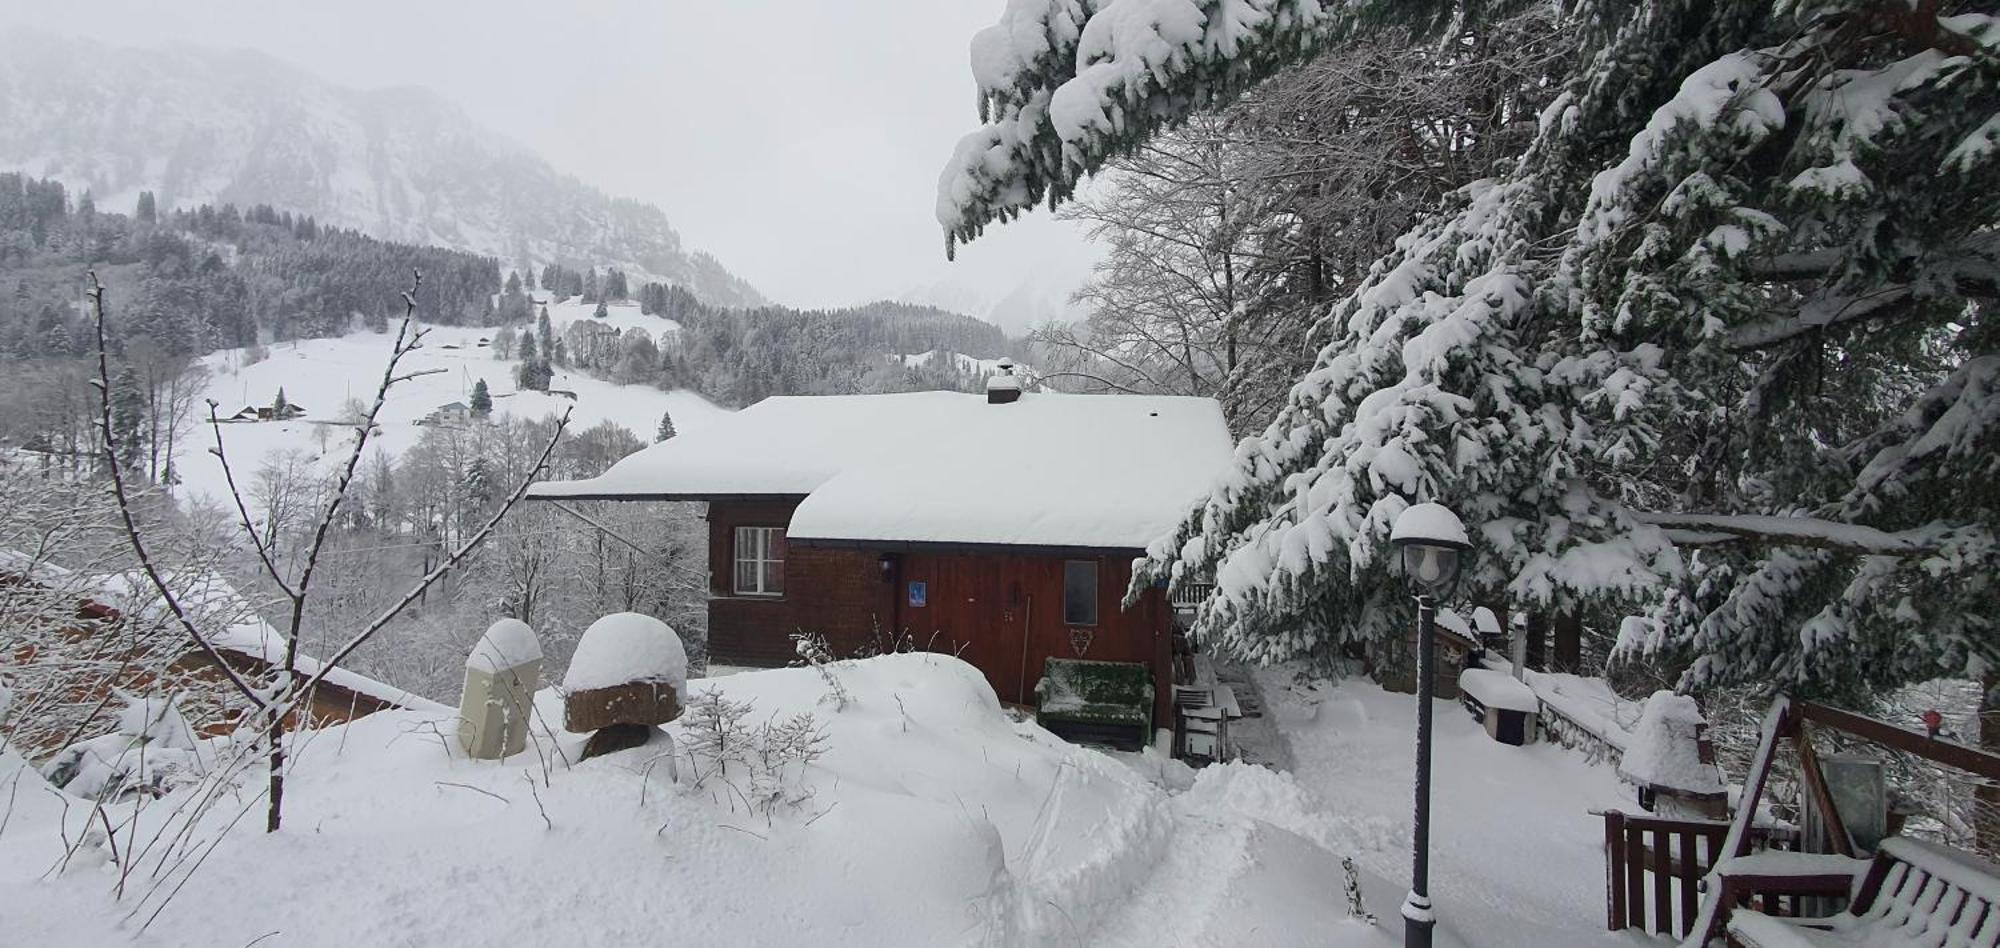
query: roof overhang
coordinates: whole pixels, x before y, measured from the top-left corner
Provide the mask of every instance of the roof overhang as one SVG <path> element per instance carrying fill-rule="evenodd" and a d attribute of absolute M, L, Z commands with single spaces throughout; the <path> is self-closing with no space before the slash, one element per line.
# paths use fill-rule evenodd
<path fill-rule="evenodd" d="M 933 553 L 1090 557 L 1114 556 L 1135 558 L 1144 555 L 1144 549 L 1135 547 L 1112 547 L 1014 544 L 967 541 L 918 541 L 883 539 L 857 539 L 786 536 L 787 546 L 822 549 L 840 549 L 888 552 Z"/>
<path fill-rule="evenodd" d="M 756 502 L 795 503 L 803 501 L 807 495 L 801 494 L 692 493 L 657 493 L 651 494 L 609 493 L 539 494 L 531 491 L 522 499 L 532 501 L 607 501 L 630 502 Z"/>

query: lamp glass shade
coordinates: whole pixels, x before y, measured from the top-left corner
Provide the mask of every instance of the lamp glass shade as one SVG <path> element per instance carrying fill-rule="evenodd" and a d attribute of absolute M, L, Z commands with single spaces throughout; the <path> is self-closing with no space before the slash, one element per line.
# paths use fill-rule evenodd
<path fill-rule="evenodd" d="M 1425 591 L 1438 591 L 1449 587 L 1456 578 L 1459 567 L 1459 550 L 1454 547 L 1417 542 L 1407 542 L 1402 545 L 1405 575 L 1412 584 Z"/>

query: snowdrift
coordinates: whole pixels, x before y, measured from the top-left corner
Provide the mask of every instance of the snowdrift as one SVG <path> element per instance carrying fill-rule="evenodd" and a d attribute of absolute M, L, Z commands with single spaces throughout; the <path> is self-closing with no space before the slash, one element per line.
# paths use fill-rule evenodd
<path fill-rule="evenodd" d="M 763 813 L 730 781 L 712 779 L 696 790 L 687 763 L 691 715 L 667 727 L 683 757 L 677 783 L 657 764 L 663 741 L 570 766 L 585 737 L 560 732 L 560 696 L 544 691 L 529 750 L 500 762 L 469 761 L 458 752 L 452 714 L 389 711 L 303 737 L 287 794 L 286 831 L 267 837 L 245 819 L 139 940 L 148 944 L 243 944 L 275 930 L 285 945 L 533 943 L 618 944 L 665 940 L 689 944 L 941 945 L 1242 943 L 1392 945 L 1397 892 L 1372 876 L 1363 880 L 1380 928 L 1347 919 L 1341 893 L 1341 824 L 1314 813 L 1290 777 L 1247 766 L 1213 767 L 1198 773 L 1151 755 L 1116 757 L 1074 747 L 1005 714 L 978 670 L 946 655 L 904 654 L 827 665 L 850 699 L 836 708 L 818 669 L 779 669 L 688 682 L 692 701 L 711 691 L 751 706 L 749 725 L 808 712 L 825 728 L 825 750 L 799 777 L 804 803 Z M 75 859 L 66 873 L 43 875 L 87 820 L 87 806 L 73 800 L 68 814 L 39 786 L 23 786 L 24 801 L 0 836 L 0 914 L 21 943 L 64 945 L 123 939 L 138 927 L 108 892 L 116 872 L 101 860 Z M 233 792 L 254 803 L 262 775 L 253 769 Z M 0 782 L 40 780 L 7 757 Z M 177 799 L 153 802 L 142 825 Z"/>

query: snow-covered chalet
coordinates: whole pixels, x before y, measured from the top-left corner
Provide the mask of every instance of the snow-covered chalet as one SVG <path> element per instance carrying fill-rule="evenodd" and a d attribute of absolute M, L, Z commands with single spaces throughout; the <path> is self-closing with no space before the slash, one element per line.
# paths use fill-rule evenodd
<path fill-rule="evenodd" d="M 1171 727 L 1173 612 L 1164 589 L 1149 589 L 1130 608 L 1122 605 L 1134 560 L 1152 540 L 1170 531 L 1230 461 L 1232 445 L 1218 402 L 1206 398 L 1021 393 L 1012 376 L 1001 376 L 981 395 L 955 392 L 771 397 L 722 420 L 631 454 L 594 479 L 537 484 L 530 495 L 542 499 L 705 501 L 710 543 L 709 651 L 713 663 L 776 667 L 795 659 L 794 633 L 818 633 L 839 654 L 897 646 L 954 653 L 982 670 L 1001 701 L 1032 705 L 1047 660 L 1055 658 L 1142 664 L 1154 682 L 1153 727 Z"/>

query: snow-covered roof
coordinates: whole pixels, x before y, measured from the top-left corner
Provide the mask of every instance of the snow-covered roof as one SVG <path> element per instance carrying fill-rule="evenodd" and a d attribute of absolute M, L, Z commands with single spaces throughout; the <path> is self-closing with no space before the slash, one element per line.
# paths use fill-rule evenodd
<path fill-rule="evenodd" d="M 262 618 L 230 583 L 212 572 L 167 577 L 183 607 L 204 616 L 211 642 L 219 650 L 233 652 L 274 667 L 283 665 L 286 640 L 283 634 Z M 440 710 L 444 705 L 337 665 L 320 680 L 325 684 L 409 710 Z M 141 614 L 165 619 L 168 609 L 145 577 L 136 573 L 120 573 L 104 577 L 101 588 L 112 604 L 135 609 Z M 295 657 L 295 674 L 303 678 L 317 674 L 323 666 L 319 659 L 302 652 Z M 228 623 L 215 629 L 217 623 Z"/>
<path fill-rule="evenodd" d="M 759 496 L 802 497 L 787 534 L 793 541 L 883 545 L 936 543 L 1115 549 L 1139 549 L 1170 529 L 1229 463 L 1233 446 L 1216 400 L 1190 397 L 1030 393 L 1009 404 L 991 404 L 984 396 L 946 391 L 877 395 L 771 397 L 704 429 L 662 442 L 625 458 L 594 479 L 536 484 L 529 496 L 548 499 L 690 499 Z"/>

